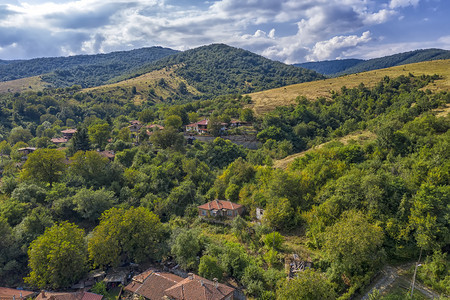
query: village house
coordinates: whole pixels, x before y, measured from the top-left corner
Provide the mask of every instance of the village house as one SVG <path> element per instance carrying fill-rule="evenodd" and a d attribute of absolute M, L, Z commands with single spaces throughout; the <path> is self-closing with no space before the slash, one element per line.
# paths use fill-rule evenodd
<path fill-rule="evenodd" d="M 73 136 L 77 131 L 77 129 L 65 129 L 67 130 L 62 130 L 61 132 L 63 136 L 62 137 L 52 138 L 51 141 L 55 144 L 57 145 L 68 142 L 69 140 L 73 138 Z"/>
<path fill-rule="evenodd" d="M 35 299 L 36 300 L 102 300 L 104 296 L 93 293 L 83 291 L 75 292 L 69 293 L 71 292 L 61 292 L 57 293 L 51 292 L 41 291 Z"/>
<path fill-rule="evenodd" d="M 234 288 L 218 283 L 217 280 L 211 281 L 196 275 L 189 273 L 187 278 L 183 279 L 182 277 L 170 273 L 157 271 L 150 269 L 143 273 L 133 277 L 132 282 L 123 289 L 131 296 L 127 297 L 131 299 L 138 297 L 142 297 L 151 300 L 159 300 L 163 299 L 172 300 L 229 300 L 233 299 Z"/>
<path fill-rule="evenodd" d="M 235 218 L 236 216 L 240 215 L 244 212 L 244 208 L 242 205 L 226 200 L 216 200 L 211 201 L 202 205 L 198 206 L 199 216 L 204 217 L 225 217 L 231 219 Z"/>
<path fill-rule="evenodd" d="M 31 299 L 36 293 L 31 291 L 21 290 L 3 287 L 0 287 L 0 300 L 16 300 L 27 299 Z"/>
<path fill-rule="evenodd" d="M 196 132 L 201 134 L 203 133 L 207 133 L 208 129 L 207 131 L 208 120 L 209 121 L 208 119 L 204 119 L 204 120 L 186 125 L 185 127 L 185 131 L 188 132 Z"/>

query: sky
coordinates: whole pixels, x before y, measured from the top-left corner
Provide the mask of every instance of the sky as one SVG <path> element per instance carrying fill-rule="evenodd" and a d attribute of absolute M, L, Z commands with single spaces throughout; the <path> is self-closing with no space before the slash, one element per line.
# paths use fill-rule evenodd
<path fill-rule="evenodd" d="M 185 50 L 214 43 L 223 43 L 248 50 L 272 59 L 288 63 L 351 58 L 368 59 L 418 49 L 435 48 L 450 49 L 450 0 L 211 0 L 207 1 L 193 0 L 0 0 L 0 59 L 6 60 L 102 53 L 156 46 Z"/>

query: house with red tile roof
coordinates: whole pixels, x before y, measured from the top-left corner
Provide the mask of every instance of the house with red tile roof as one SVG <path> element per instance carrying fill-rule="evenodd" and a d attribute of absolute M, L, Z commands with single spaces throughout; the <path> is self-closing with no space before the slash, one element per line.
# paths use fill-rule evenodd
<path fill-rule="evenodd" d="M 241 205 L 227 200 L 220 200 L 216 199 L 216 200 L 211 201 L 202 205 L 198 206 L 199 216 L 204 217 L 224 217 L 232 219 L 239 215 L 243 213 L 245 208 Z"/>
<path fill-rule="evenodd" d="M 0 299 L 3 300 L 11 300 L 15 299 L 16 300 L 25 299 L 29 299 L 33 297 L 36 293 L 31 291 L 21 290 L 3 287 L 0 287 Z"/>
<path fill-rule="evenodd" d="M 171 273 L 161 272 L 151 269 L 133 277 L 132 282 L 123 289 L 130 294 L 144 297 L 145 299 L 154 300 L 161 300 L 165 295 L 165 290 L 166 290 L 183 280 L 183 278 Z"/>
<path fill-rule="evenodd" d="M 210 120 L 206 119 L 205 119 L 200 121 L 186 125 L 185 129 L 187 133 L 188 132 L 193 131 L 200 133 L 207 133 L 208 130 L 207 129 L 208 121 Z"/>
<path fill-rule="evenodd" d="M 60 292 L 56 293 L 52 292 L 41 291 L 37 297 L 36 296 L 35 300 L 101 300 L 103 299 L 103 295 L 82 291 L 70 293 L 71 292 Z"/>
<path fill-rule="evenodd" d="M 232 300 L 235 289 L 226 285 L 218 283 L 217 280 L 211 281 L 196 275 L 190 273 L 187 278 L 183 280 L 166 290 L 165 293 L 167 299 L 174 300 Z"/>
<path fill-rule="evenodd" d="M 136 296 L 151 300 L 159 300 L 163 299 L 172 300 L 229 300 L 233 299 L 234 288 L 218 283 L 217 280 L 213 282 L 199 276 L 189 273 L 188 277 L 184 279 L 176 275 L 169 273 L 156 271 L 151 269 L 132 278 L 132 282 L 123 289 L 128 293 L 130 300 Z"/>

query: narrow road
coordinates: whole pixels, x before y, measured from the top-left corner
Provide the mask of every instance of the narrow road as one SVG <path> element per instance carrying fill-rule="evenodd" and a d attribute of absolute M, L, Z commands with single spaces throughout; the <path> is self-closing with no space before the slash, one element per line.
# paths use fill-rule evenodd
<path fill-rule="evenodd" d="M 385 291 L 398 279 L 402 279 L 406 282 L 411 282 L 410 278 L 409 278 L 401 274 L 406 270 L 412 266 L 412 264 L 400 266 L 399 267 L 385 266 L 381 272 L 381 276 L 376 281 L 371 284 L 371 288 L 365 295 L 360 298 L 362 300 L 369 300 L 369 294 L 373 292 L 377 288 L 381 294 Z M 421 292 L 425 296 L 430 299 L 438 299 L 440 295 L 430 290 L 421 284 L 416 281 L 414 290 Z"/>

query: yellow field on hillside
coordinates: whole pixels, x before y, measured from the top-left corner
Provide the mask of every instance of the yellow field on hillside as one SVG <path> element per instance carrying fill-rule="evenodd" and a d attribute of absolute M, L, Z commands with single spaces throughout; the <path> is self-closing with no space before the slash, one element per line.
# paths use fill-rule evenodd
<path fill-rule="evenodd" d="M 432 91 L 441 90 L 450 90 L 450 60 L 437 60 L 399 66 L 360 73 L 334 78 L 292 85 L 260 92 L 249 94 L 253 103 L 250 107 L 254 109 L 255 113 L 259 115 L 272 110 L 279 106 L 285 106 L 295 103 L 295 99 L 299 96 L 304 96 L 312 101 L 320 97 L 330 98 L 330 91 L 339 91 L 343 85 L 349 88 L 358 86 L 361 82 L 370 87 L 378 83 L 385 75 L 393 78 L 411 73 L 416 76 L 437 74 L 442 76 L 444 79 L 438 80 L 426 87 Z"/>
<path fill-rule="evenodd" d="M 35 77 L 31 77 L 20 79 L 3 82 L 0 82 L 0 93 L 7 93 L 12 92 L 10 93 L 29 91 L 43 90 L 44 88 L 49 86 L 49 83 L 42 81 L 40 76 L 33 76 Z"/>
<path fill-rule="evenodd" d="M 149 90 L 153 89 L 156 95 L 165 99 L 165 98 L 170 97 L 173 92 L 175 92 L 181 82 L 185 83 L 189 93 L 196 95 L 200 94 L 200 92 L 190 85 L 182 78 L 176 75 L 174 71 L 179 67 L 173 66 L 163 68 L 163 69 L 150 72 L 137 77 L 111 84 L 85 89 L 83 91 L 105 92 L 120 88 L 127 88 L 136 87 L 136 95 L 134 101 L 136 105 L 143 102 L 147 97 Z M 157 83 L 162 79 L 164 79 L 165 84 L 163 87 Z"/>

